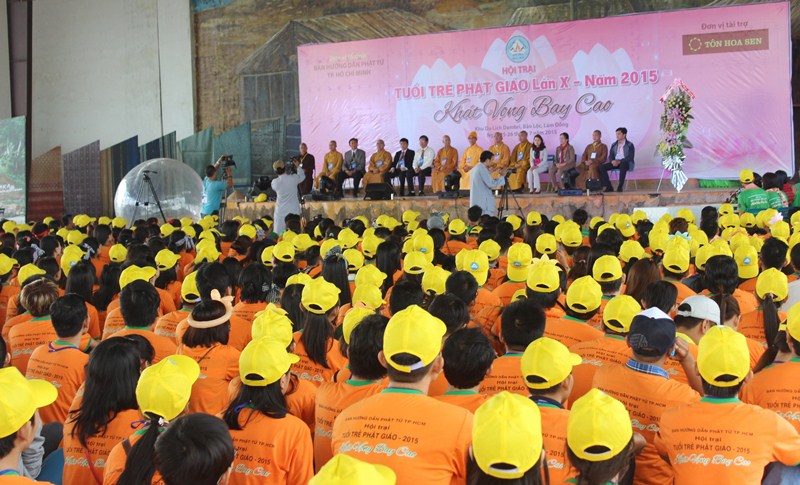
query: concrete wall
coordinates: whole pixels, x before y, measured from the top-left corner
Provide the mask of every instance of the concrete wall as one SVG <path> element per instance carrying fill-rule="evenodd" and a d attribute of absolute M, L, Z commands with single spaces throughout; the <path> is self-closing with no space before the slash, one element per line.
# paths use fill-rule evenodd
<path fill-rule="evenodd" d="M 191 12 L 190 0 L 39 0 L 33 4 L 32 156 L 35 157 L 57 145 L 67 152 L 98 139 L 104 148 L 134 135 L 143 143 L 175 130 L 179 139 L 194 132 L 194 111 Z"/>
<path fill-rule="evenodd" d="M 11 117 L 11 98 L 9 52 L 9 35 L 7 13 L 5 2 L 0 7 L 0 119 L 6 119 Z"/>

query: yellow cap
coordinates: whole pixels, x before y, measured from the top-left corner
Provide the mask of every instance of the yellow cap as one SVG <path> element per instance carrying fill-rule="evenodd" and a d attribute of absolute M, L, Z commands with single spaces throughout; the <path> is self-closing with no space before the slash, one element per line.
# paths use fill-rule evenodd
<path fill-rule="evenodd" d="M 734 254 L 734 258 L 738 267 L 738 274 L 740 279 L 746 279 L 755 278 L 759 273 L 758 253 L 755 248 L 754 248 L 748 244 L 739 247 Z"/>
<path fill-rule="evenodd" d="M 3 222 L 2 228 L 3 232 L 8 233 L 13 233 L 17 229 L 17 225 L 14 221 L 10 220 Z"/>
<path fill-rule="evenodd" d="M 623 275 L 620 260 L 616 257 L 609 255 L 604 255 L 597 259 L 593 265 L 592 274 L 595 281 L 600 282 L 611 282 L 620 279 Z"/>
<path fill-rule="evenodd" d="M 162 237 L 168 237 L 178 229 L 172 224 L 170 223 L 166 223 L 160 226 L 160 233 Z"/>
<path fill-rule="evenodd" d="M 433 293 L 435 295 L 440 295 L 446 292 L 446 282 L 451 274 L 449 271 L 437 266 L 433 266 L 424 272 L 421 283 L 423 291 L 427 294 Z"/>
<path fill-rule="evenodd" d="M 102 216 L 97 219 L 98 225 L 103 225 L 110 226 L 112 221 L 111 217 L 106 216 Z M 44 220 L 43 219 L 43 223 L 48 224 L 54 220 L 52 217 L 49 217 Z"/>
<path fill-rule="evenodd" d="M 283 262 L 293 262 L 295 257 L 295 253 L 296 253 L 294 245 L 289 241 L 285 240 L 276 244 L 273 248 L 273 258 Z"/>
<path fill-rule="evenodd" d="M 413 250 L 421 252 L 426 258 L 432 264 L 434 257 L 434 242 L 432 237 L 423 230 L 418 230 L 413 236 L 411 240 Z"/>
<path fill-rule="evenodd" d="M 639 260 L 644 258 L 646 254 L 644 249 L 638 241 L 632 240 L 625 240 L 620 249 L 619 255 L 619 259 L 625 262 L 629 262 L 633 259 Z"/>
<path fill-rule="evenodd" d="M 382 286 L 387 275 L 381 271 L 374 265 L 365 265 L 356 273 L 355 283 L 356 287 L 365 284 L 380 287 Z"/>
<path fill-rule="evenodd" d="M 346 227 L 340 231 L 337 237 L 338 241 L 343 245 L 343 249 L 356 248 L 360 240 L 359 236 L 353 231 L 349 228 Z"/>
<path fill-rule="evenodd" d="M 561 383 L 572 373 L 573 367 L 582 363 L 582 358 L 578 355 L 570 352 L 567 347 L 558 341 L 547 337 L 542 337 L 535 340 L 526 348 L 520 362 L 522 375 L 527 387 L 538 390 L 551 388 Z"/>
<path fill-rule="evenodd" d="M 551 260 L 545 256 L 538 260 L 530 267 L 526 282 L 527 287 L 536 292 L 543 293 L 549 293 L 559 290 L 560 286 L 560 276 L 558 267 L 556 265 L 556 260 Z"/>
<path fill-rule="evenodd" d="M 257 203 L 267 202 L 268 198 L 266 193 L 262 193 L 255 197 L 255 198 L 253 201 Z"/>
<path fill-rule="evenodd" d="M 327 254 L 334 248 L 338 247 L 342 250 L 345 250 L 344 244 L 337 239 L 326 239 L 321 243 L 320 248 L 320 256 L 324 259 Z"/>
<path fill-rule="evenodd" d="M 348 344 L 350 344 L 350 337 L 356 326 L 358 326 L 364 318 L 375 314 L 374 310 L 363 307 L 352 307 L 345 315 L 342 325 L 342 334 L 344 341 Z"/>
<path fill-rule="evenodd" d="M 124 262 L 127 256 L 127 249 L 124 245 L 120 244 L 114 244 L 109 250 L 109 255 L 110 261 L 118 263 Z"/>
<path fill-rule="evenodd" d="M 198 248 L 194 262 L 197 264 L 205 262 L 217 262 L 221 255 L 220 251 L 216 249 L 216 247 L 212 245 L 201 248 Z"/>
<path fill-rule="evenodd" d="M 317 474 L 309 481 L 307 485 L 396 485 L 396 476 L 393 470 L 383 465 L 371 464 L 364 462 L 345 454 L 337 454 L 321 468 Z"/>
<path fill-rule="evenodd" d="M 357 216 L 352 219 L 355 220 L 362 222 L 364 224 L 365 228 L 369 229 L 370 223 L 368 219 L 364 216 Z"/>
<path fill-rule="evenodd" d="M 472 451 L 477 465 L 483 472 L 492 477 L 509 480 L 521 478 L 541 460 L 543 444 L 541 418 L 538 406 L 526 397 L 506 391 L 502 391 L 485 402 L 476 410 L 472 434 Z"/>
<path fill-rule="evenodd" d="M 579 226 L 571 221 L 565 223 L 560 225 L 559 227 L 563 227 L 560 234 L 561 243 L 567 247 L 580 247 L 583 243 L 583 236 Z"/>
<path fill-rule="evenodd" d="M 47 217 L 45 217 L 42 221 L 42 223 L 48 225 L 56 220 L 53 217 L 49 216 Z M 103 220 L 102 216 L 100 219 Z M 110 220 L 109 218 L 109 222 L 110 224 Z"/>
<path fill-rule="evenodd" d="M 530 266 L 532 262 L 533 256 L 531 246 L 525 243 L 513 243 L 507 253 L 507 273 L 509 280 L 519 282 L 527 280 Z"/>
<path fill-rule="evenodd" d="M 724 203 L 722 204 L 721 204 L 718 210 L 718 214 L 721 216 L 722 215 L 733 213 L 735 212 L 731 203 Z"/>
<path fill-rule="evenodd" d="M 557 242 L 555 236 L 551 234 L 547 233 L 543 233 L 538 236 L 536 241 L 535 246 L 537 253 L 551 255 L 555 253 L 557 249 Z"/>
<path fill-rule="evenodd" d="M 619 295 L 612 298 L 606 305 L 603 311 L 602 318 L 605 326 L 614 331 L 620 333 L 628 333 L 633 319 L 642 309 L 639 303 L 632 297 L 628 295 Z"/>
<path fill-rule="evenodd" d="M 542 217 L 540 213 L 535 211 L 532 211 L 527 213 L 526 220 L 526 224 L 530 226 L 536 226 L 541 225 L 542 221 Z"/>
<path fill-rule="evenodd" d="M 156 274 L 157 270 L 154 268 L 149 266 L 143 267 L 132 265 L 121 272 L 119 281 L 121 290 L 134 281 L 140 280 L 149 282 Z"/>
<path fill-rule="evenodd" d="M 17 278 L 20 285 L 24 284 L 28 279 L 34 276 L 47 274 L 44 270 L 34 265 L 29 263 L 21 267 L 18 271 Z"/>
<path fill-rule="evenodd" d="M 296 250 L 296 251 L 303 252 L 307 251 L 310 248 L 318 245 L 318 243 L 311 238 L 311 236 L 306 233 L 301 233 L 294 237 L 292 241 L 291 241 Z"/>
<path fill-rule="evenodd" d="M 695 218 L 694 214 L 690 209 L 686 208 L 680 208 L 677 213 L 677 217 L 682 218 L 691 224 L 695 222 Z"/>
<path fill-rule="evenodd" d="M 756 222 L 757 226 L 763 228 L 767 228 L 776 222 L 781 221 L 782 217 L 776 209 L 772 208 L 768 208 L 761 211 L 756 215 Z"/>
<path fill-rule="evenodd" d="M 765 298 L 767 294 L 772 294 L 775 301 L 784 301 L 788 296 L 788 280 L 786 275 L 779 270 L 774 268 L 769 268 L 761 273 L 758 277 L 756 287 L 756 293 L 761 299 Z"/>
<path fill-rule="evenodd" d="M 718 387 L 732 387 L 737 385 L 745 379 L 750 371 L 750 355 L 745 337 L 731 328 L 724 326 L 712 326 L 700 340 L 698 347 L 697 367 L 702 378 L 708 383 Z M 720 379 L 724 376 L 730 376 L 734 379 Z"/>
<path fill-rule="evenodd" d="M 651 231 L 649 238 L 649 246 L 651 251 L 663 253 L 666 249 L 667 245 L 670 241 L 668 233 L 664 232 L 660 232 L 654 233 Z"/>
<path fill-rule="evenodd" d="M 178 262 L 181 259 L 180 256 L 174 253 L 168 249 L 163 249 L 158 252 L 155 258 L 155 261 L 159 270 L 161 271 L 165 271 L 175 267 Z"/>
<path fill-rule="evenodd" d="M 800 303 L 796 303 L 791 307 L 787 313 L 787 320 L 780 326 L 786 328 L 779 328 L 782 330 L 786 330 L 793 339 L 800 341 Z"/>
<path fill-rule="evenodd" d="M 3 391 L 0 395 L 0 438 L 5 438 L 20 430 L 34 415 L 37 409 L 50 405 L 57 399 L 58 395 L 57 389 L 50 383 L 44 380 L 34 379 L 27 379 L 14 367 L 0 368 L 0 387 Z"/>
<path fill-rule="evenodd" d="M 385 359 L 388 365 L 399 371 L 407 373 L 423 368 L 433 362 L 440 353 L 442 345 L 442 339 L 447 331 L 444 323 L 417 305 L 412 305 L 393 315 L 388 324 L 384 333 L 383 348 Z M 400 364 L 394 361 L 394 357 L 400 354 L 409 354 L 417 358 L 419 362 L 409 365 Z"/>
<path fill-rule="evenodd" d="M 126 227 L 127 225 L 127 220 L 121 217 L 116 217 L 112 219 L 111 223 L 114 228 L 118 228 L 121 229 Z"/>
<path fill-rule="evenodd" d="M 665 269 L 673 273 L 684 273 L 689 270 L 690 262 L 690 252 L 688 248 L 683 248 L 678 247 L 669 249 L 664 253 L 664 257 L 662 263 Z"/>
<path fill-rule="evenodd" d="M 77 246 L 81 245 L 88 236 L 85 234 L 77 230 L 72 230 L 74 231 L 70 231 L 67 237 L 67 243 L 71 245 L 75 245 Z"/>
<path fill-rule="evenodd" d="M 197 272 L 195 271 L 185 276 L 181 286 L 181 297 L 184 302 L 190 304 L 194 304 L 200 302 L 200 296 L 196 281 Z"/>
<path fill-rule="evenodd" d="M 456 265 L 459 270 L 468 272 L 474 276 L 479 286 L 483 286 L 486 282 L 488 278 L 489 268 L 489 260 L 487 255 L 483 251 L 477 250 L 473 250 L 463 249 L 456 256 Z"/>
<path fill-rule="evenodd" d="M 752 228 L 756 226 L 756 218 L 755 214 L 747 212 L 749 213 L 743 213 L 740 217 L 740 226 L 747 228 Z"/>
<path fill-rule="evenodd" d="M 708 243 L 707 245 L 700 247 L 697 251 L 695 258 L 695 266 L 698 270 L 703 271 L 706 263 L 708 259 L 719 254 L 715 246 Z"/>
<path fill-rule="evenodd" d="M 83 259 L 86 254 L 79 246 L 67 246 L 63 251 L 60 264 L 64 276 L 68 276 L 70 269 Z M 5 274 L 4 270 L 7 263 L 4 264 L 4 255 L 0 255 L 0 274 Z M 17 264 L 15 260 L 8 258 L 8 261 L 13 261 L 13 264 Z"/>
<path fill-rule="evenodd" d="M 752 170 L 748 169 L 744 169 L 740 171 L 739 178 L 741 183 L 743 183 L 748 184 L 753 182 L 754 180 L 754 174 Z"/>
<path fill-rule="evenodd" d="M 188 217 L 183 217 L 179 219 L 179 222 L 182 227 L 189 226 L 191 226 L 194 222 L 192 218 L 187 216 Z"/>
<path fill-rule="evenodd" d="M 373 235 L 364 237 L 361 245 L 362 251 L 365 257 L 372 259 L 376 256 L 378 247 L 384 241 L 381 239 Z"/>
<path fill-rule="evenodd" d="M 480 226 L 472 226 L 469 231 L 469 235 L 472 237 L 476 237 L 482 232 L 483 228 Z"/>
<path fill-rule="evenodd" d="M 269 303 L 265 309 L 257 313 L 253 322 L 251 333 L 253 339 L 267 338 L 280 342 L 285 349 L 293 342 L 293 326 L 291 321 L 287 315 L 286 311 L 278 307 L 274 303 Z"/>
<path fill-rule="evenodd" d="M 720 227 L 724 229 L 729 228 L 736 228 L 740 227 L 739 216 L 734 213 L 730 213 L 719 217 L 718 223 Z"/>
<path fill-rule="evenodd" d="M 778 221 L 773 224 L 770 228 L 770 233 L 772 237 L 780 240 L 787 243 L 791 234 L 791 227 L 787 222 L 783 221 Z"/>
<path fill-rule="evenodd" d="M 595 216 L 590 219 L 589 226 L 589 228 L 592 229 L 599 224 L 605 223 L 605 221 L 603 217 L 599 216 Z"/>
<path fill-rule="evenodd" d="M 369 284 L 363 284 L 357 286 L 354 291 L 352 297 L 352 301 L 353 307 L 360 306 L 375 310 L 386 304 L 383 298 L 380 287 Z"/>
<path fill-rule="evenodd" d="M 192 391 L 192 386 L 199 377 L 200 373 L 200 367 L 194 359 L 183 355 L 171 355 L 144 369 L 140 375 L 136 389 L 136 399 L 143 414 L 153 414 L 168 420 L 174 419 L 186 410 Z"/>
<path fill-rule="evenodd" d="M 261 260 L 264 265 L 268 267 L 273 267 L 273 253 L 274 246 L 269 246 L 264 248 L 261 254 Z"/>
<path fill-rule="evenodd" d="M 289 370 L 291 365 L 299 361 L 299 357 L 288 353 L 283 342 L 266 337 L 251 340 L 241 352 L 239 362 L 239 371 L 241 380 L 243 384 L 255 387 L 265 387 L 281 379 Z"/>
<path fill-rule="evenodd" d="M 355 249 L 346 249 L 343 254 L 348 266 L 348 270 L 350 273 L 354 273 L 358 271 L 364 264 L 364 257 L 362 253 Z"/>
<path fill-rule="evenodd" d="M 448 232 L 452 235 L 460 235 L 465 233 L 467 229 L 467 225 L 462 220 L 458 219 L 453 219 L 448 226 Z"/>
<path fill-rule="evenodd" d="M 402 215 L 402 221 L 404 224 L 408 224 L 409 222 L 414 221 L 419 217 L 420 213 L 410 209 L 405 211 L 404 211 Z"/>
<path fill-rule="evenodd" d="M 518 216 L 513 214 L 506 217 L 505 222 L 509 223 L 512 227 L 514 231 L 517 231 L 520 227 L 522 223 L 522 219 Z"/>
<path fill-rule="evenodd" d="M 566 220 L 564 216 L 559 214 L 555 214 L 557 215 L 552 216 L 551 220 L 556 222 L 560 224 L 561 223 L 565 222 Z"/>
<path fill-rule="evenodd" d="M 566 301 L 568 308 L 577 313 L 588 313 L 600 307 L 602 298 L 602 291 L 599 283 L 589 276 L 585 276 L 575 280 L 567 290 Z"/>
<path fill-rule="evenodd" d="M 634 227 L 630 217 L 626 214 L 620 214 L 614 222 L 614 226 L 621 232 L 624 237 L 628 238 L 633 236 L 636 231 Z"/>
<path fill-rule="evenodd" d="M 96 218 L 93 218 L 85 214 L 79 214 L 73 218 L 73 223 L 77 226 L 83 228 L 87 227 L 91 223 L 96 221 Z"/>
<path fill-rule="evenodd" d="M 254 225 L 248 224 L 243 224 L 238 231 L 238 236 L 245 236 L 254 241 L 257 237 L 257 231 Z"/>
<path fill-rule="evenodd" d="M 630 417 L 624 405 L 619 401 L 595 388 L 574 402 L 569 415 L 567 431 L 567 444 L 572 452 L 579 458 L 593 462 L 606 461 L 618 455 L 627 448 L 633 436 L 633 431 Z"/>
<path fill-rule="evenodd" d="M 421 274 L 427 270 L 432 264 L 427 259 L 424 254 L 418 251 L 411 251 L 405 255 L 402 263 L 404 272 L 410 274 Z"/>
<path fill-rule="evenodd" d="M 301 303 L 306 310 L 315 314 L 324 314 L 339 304 L 340 289 L 333 284 L 326 281 L 322 278 L 316 278 L 305 285 L 301 294 Z"/>
<path fill-rule="evenodd" d="M 487 239 L 479 245 L 479 250 L 483 252 L 487 255 L 489 261 L 494 261 L 498 259 L 500 255 L 501 250 L 501 246 L 495 241 L 491 239 Z"/>

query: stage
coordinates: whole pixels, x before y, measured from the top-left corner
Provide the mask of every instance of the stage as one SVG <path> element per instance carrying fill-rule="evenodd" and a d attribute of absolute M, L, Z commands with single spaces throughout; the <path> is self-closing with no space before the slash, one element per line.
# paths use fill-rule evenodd
<path fill-rule="evenodd" d="M 670 187 L 659 194 L 652 190 L 643 190 L 585 196 L 561 197 L 554 194 L 529 195 L 517 194 L 516 198 L 523 216 L 530 211 L 537 211 L 549 216 L 561 214 L 569 217 L 576 208 L 583 208 L 592 216 L 608 217 L 611 213 L 622 212 L 629 213 L 638 208 L 681 207 L 715 205 L 723 203 L 732 190 L 688 188 L 679 193 Z M 432 212 L 446 212 L 452 216 L 466 220 L 466 213 L 469 206 L 469 198 L 449 199 L 439 199 L 433 196 L 417 197 L 397 197 L 393 200 L 377 201 L 368 201 L 348 195 L 342 200 L 306 202 L 304 207 L 306 218 L 321 214 L 339 223 L 345 219 L 357 216 L 364 216 L 371 220 L 382 214 L 387 214 L 399 219 L 404 211 L 410 209 L 420 212 L 424 216 Z M 239 215 L 252 219 L 274 214 L 274 202 L 236 202 L 229 199 L 226 217 L 230 218 Z M 520 213 L 512 197 L 509 201 L 509 209 L 505 214 Z"/>

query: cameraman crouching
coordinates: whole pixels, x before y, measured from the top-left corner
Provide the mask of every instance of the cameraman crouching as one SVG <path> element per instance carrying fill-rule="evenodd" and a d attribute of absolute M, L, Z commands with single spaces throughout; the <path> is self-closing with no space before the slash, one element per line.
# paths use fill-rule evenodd
<path fill-rule="evenodd" d="M 276 203 L 274 213 L 274 232 L 279 235 L 285 230 L 285 217 L 290 214 L 295 214 L 300 215 L 301 213 L 298 185 L 304 181 L 306 177 L 305 172 L 296 170 L 300 163 L 299 159 L 292 159 L 293 166 L 287 167 L 286 163 L 281 160 L 277 161 L 273 164 L 273 168 L 278 177 L 272 181 L 271 187 L 276 193 Z M 288 168 L 291 168 L 293 173 L 288 173 Z"/>
<path fill-rule="evenodd" d="M 212 165 L 207 166 L 205 170 L 206 176 L 203 181 L 203 188 L 201 212 L 201 216 L 214 215 L 219 214 L 223 193 L 233 187 L 233 179 L 231 176 L 231 166 L 229 165 L 224 168 L 227 176 L 227 182 L 218 180 L 219 174 L 219 168 L 222 162 L 229 159 L 230 155 L 223 155 Z"/>

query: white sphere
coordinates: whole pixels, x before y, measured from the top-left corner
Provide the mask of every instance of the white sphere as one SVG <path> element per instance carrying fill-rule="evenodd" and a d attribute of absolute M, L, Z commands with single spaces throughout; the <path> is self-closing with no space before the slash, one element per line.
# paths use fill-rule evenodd
<path fill-rule="evenodd" d="M 114 200 L 115 215 L 124 218 L 132 223 L 136 219 L 158 218 L 160 223 L 163 223 L 161 216 L 152 193 L 144 180 L 145 171 L 153 172 L 148 174 L 167 220 L 189 217 L 195 220 L 200 219 L 201 201 L 203 189 L 202 181 L 193 168 L 181 161 L 165 158 L 159 158 L 142 163 L 127 173 L 118 186 Z"/>

